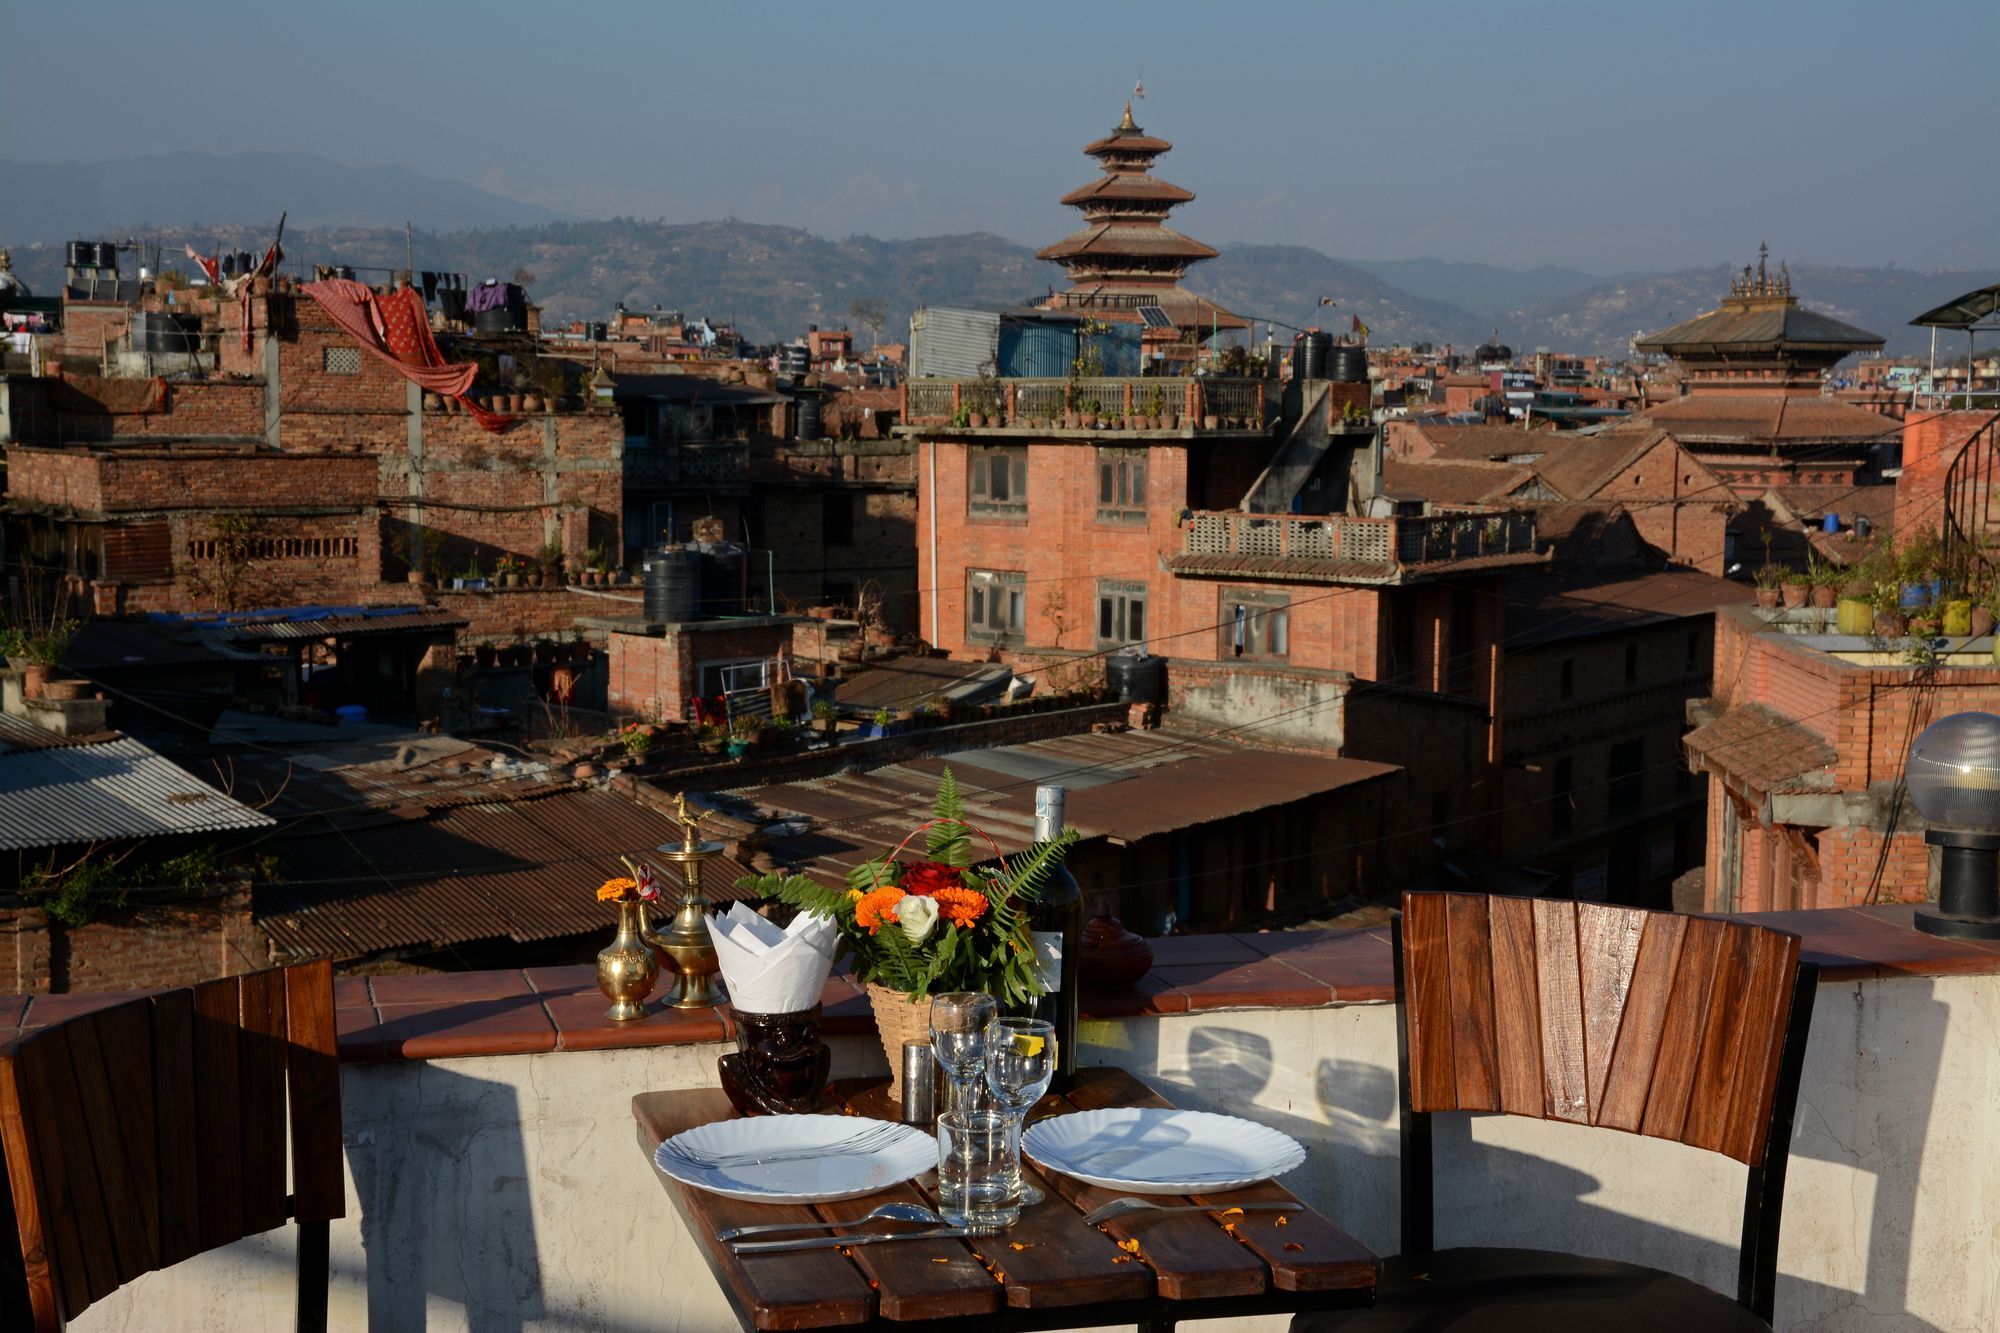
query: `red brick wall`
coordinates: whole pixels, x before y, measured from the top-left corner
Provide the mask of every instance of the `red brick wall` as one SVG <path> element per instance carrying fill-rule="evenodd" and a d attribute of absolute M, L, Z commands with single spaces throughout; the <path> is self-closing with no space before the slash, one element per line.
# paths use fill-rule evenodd
<path fill-rule="evenodd" d="M 33 448 L 16 445 L 7 450 L 7 494 L 10 499 L 90 511 L 102 510 L 101 461 L 82 451 Z"/>
<path fill-rule="evenodd" d="M 602 596 L 567 588 L 557 589 L 530 588 L 476 592 L 431 591 L 430 598 L 441 610 L 466 619 L 469 627 L 459 632 L 462 640 L 471 644 L 487 638 L 501 645 L 512 639 L 518 627 L 524 627 L 531 638 L 570 630 L 579 617 L 639 616 L 642 612 L 643 593 L 636 587 L 607 589 Z M 405 594 L 416 591 L 403 584 Z M 397 585 L 384 585 L 393 591 Z"/>
<path fill-rule="evenodd" d="M 180 986 L 270 966 L 269 942 L 251 920 L 251 890 L 238 885 L 211 896 L 179 898 L 103 912 L 87 924 L 73 928 L 48 919 L 39 908 L 13 908 L 0 911 L 0 993 L 128 990 Z"/>
<path fill-rule="evenodd" d="M 611 634 L 608 643 L 608 707 L 615 714 L 641 715 L 669 720 L 684 718 L 686 703 L 699 687 L 698 669 L 703 663 L 771 657 L 790 642 L 791 625 L 781 623 L 737 628 L 670 632 L 662 636 Z"/>
<path fill-rule="evenodd" d="M 358 506 L 373 503 L 376 490 L 375 468 L 364 458 L 284 453 L 195 454 L 149 450 L 142 453 L 119 452 L 96 458 L 100 476 L 97 510 L 108 513 L 170 509 L 225 510 L 235 508 L 277 509 Z"/>
<path fill-rule="evenodd" d="M 1662 440 L 1601 487 L 1592 499 L 1618 501 L 1625 506 L 1638 532 L 1648 544 L 1672 556 L 1676 562 L 1718 576 L 1725 572 L 1724 537 L 1731 517 L 1740 507 L 1729 485 L 1669 436 Z"/>
<path fill-rule="evenodd" d="M 1951 466 L 1972 436 L 1994 420 L 1992 412 L 1921 412 L 1906 420 L 1902 434 L 1902 472 L 1896 483 L 1896 536 L 1901 542 L 1924 530 L 1936 531 L 1942 523 L 1944 482 Z"/>

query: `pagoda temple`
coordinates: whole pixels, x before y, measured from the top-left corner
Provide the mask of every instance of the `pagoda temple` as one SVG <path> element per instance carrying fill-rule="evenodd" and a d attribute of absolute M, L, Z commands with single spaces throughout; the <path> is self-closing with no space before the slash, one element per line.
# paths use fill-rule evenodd
<path fill-rule="evenodd" d="M 1129 101 L 1121 121 L 1109 134 L 1082 149 L 1100 163 L 1101 177 L 1066 194 L 1061 202 L 1082 211 L 1085 227 L 1039 252 L 1037 257 L 1062 265 L 1073 284 L 1068 291 L 1052 294 L 1048 307 L 1076 311 L 1107 322 L 1145 323 L 1143 342 L 1150 359 L 1192 362 L 1199 345 L 1218 330 L 1248 328 L 1250 322 L 1179 286 L 1190 265 L 1216 256 L 1218 251 L 1167 226 L 1172 209 L 1195 198 L 1194 193 L 1150 174 L 1154 159 L 1171 149 L 1171 142 L 1149 135 L 1134 122 Z"/>
<path fill-rule="evenodd" d="M 1790 484 L 1851 485 L 1881 445 L 1899 439 L 1900 424 L 1885 416 L 1824 396 L 1826 375 L 1845 355 L 1881 349 L 1883 337 L 1799 305 L 1785 264 L 1774 276 L 1768 269 L 1768 246 L 1760 246 L 1757 264 L 1735 275 L 1719 308 L 1633 343 L 1638 352 L 1667 354 L 1680 365 L 1685 396 L 1648 408 L 1630 423 L 1667 430 L 1746 499 L 1761 496 L 1770 486 Z"/>

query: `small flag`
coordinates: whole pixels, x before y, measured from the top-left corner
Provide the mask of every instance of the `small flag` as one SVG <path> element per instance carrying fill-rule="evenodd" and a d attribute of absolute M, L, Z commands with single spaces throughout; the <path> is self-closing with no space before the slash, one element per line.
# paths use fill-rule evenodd
<path fill-rule="evenodd" d="M 649 866 L 640 861 L 635 868 L 635 878 L 636 890 L 642 899 L 648 901 L 658 901 L 661 896 L 659 885 Z"/>
<path fill-rule="evenodd" d="M 1142 78 L 1134 84 L 1133 96 L 1138 99 L 1143 100 L 1146 96 L 1143 84 Z"/>
<path fill-rule="evenodd" d="M 1337 305 L 1335 299 L 1329 296 L 1321 296 L 1318 301 L 1319 307 L 1328 307 Z"/>
<path fill-rule="evenodd" d="M 1362 322 L 1357 314 L 1352 317 L 1352 332 L 1357 335 L 1365 339 L 1368 335 L 1369 331 L 1367 326 Z"/>
<path fill-rule="evenodd" d="M 202 256 L 189 243 L 184 246 L 187 257 L 199 266 L 210 284 L 220 284 L 219 256 Z"/>

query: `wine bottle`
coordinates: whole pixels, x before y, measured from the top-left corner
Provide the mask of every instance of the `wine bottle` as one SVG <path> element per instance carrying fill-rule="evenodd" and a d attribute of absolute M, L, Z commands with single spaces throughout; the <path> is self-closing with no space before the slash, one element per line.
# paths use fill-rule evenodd
<path fill-rule="evenodd" d="M 1058 864 L 1043 884 L 1029 916 L 1044 990 L 1036 1005 L 1036 1016 L 1051 1023 L 1057 1040 L 1057 1063 L 1050 1089 L 1065 1092 L 1073 1084 L 1078 1012 L 1078 969 L 1083 914 L 1079 884 L 1067 865 Z M 1060 838 L 1065 826 L 1066 788 L 1055 785 L 1042 785 L 1035 790 L 1035 838 L 1038 843 Z"/>

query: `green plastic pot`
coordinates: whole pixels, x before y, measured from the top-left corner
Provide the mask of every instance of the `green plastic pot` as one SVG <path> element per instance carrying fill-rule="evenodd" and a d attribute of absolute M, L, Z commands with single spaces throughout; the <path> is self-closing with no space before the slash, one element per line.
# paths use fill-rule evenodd
<path fill-rule="evenodd" d="M 1942 631 L 1946 636 L 1965 637 L 1970 636 L 1972 603 L 1966 599 L 1951 599 L 1943 603 Z"/>
<path fill-rule="evenodd" d="M 1841 597 L 1836 604 L 1836 631 L 1843 635 L 1867 636 L 1873 628 L 1874 611 L 1870 601 L 1862 598 Z"/>

